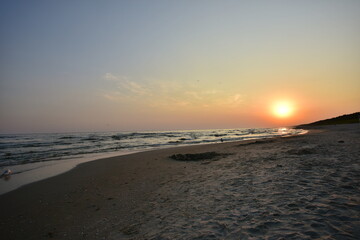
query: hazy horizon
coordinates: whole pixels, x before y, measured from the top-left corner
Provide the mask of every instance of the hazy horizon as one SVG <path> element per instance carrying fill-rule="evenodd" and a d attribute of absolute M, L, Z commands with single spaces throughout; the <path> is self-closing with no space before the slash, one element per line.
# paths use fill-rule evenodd
<path fill-rule="evenodd" d="M 85 1 L 3 1 L 0 11 L 0 50 L 0 133 L 78 132 L 180 130 L 273 127 L 292 126 L 360 111 L 360 1 L 351 0 L 345 1 L 326 0 L 312 1 L 259 0 L 255 1 Z"/>
<path fill-rule="evenodd" d="M 278 125 L 276 126 L 257 126 L 239 127 L 217 128 L 204 128 L 200 127 L 196 128 L 189 129 L 191 128 L 174 128 L 170 129 L 164 128 L 145 129 L 147 128 L 141 129 L 128 129 L 124 130 L 122 129 L 102 130 L 98 130 L 90 131 L 92 130 L 76 131 L 40 131 L 34 132 L 30 131 L 26 132 L 27 131 L 21 132 L 0 132 L 0 135 L 15 135 L 19 134 L 20 135 L 25 134 L 23 135 L 30 134 L 67 134 L 90 133 L 109 133 L 114 132 L 112 133 L 121 132 L 165 132 L 170 131 L 168 132 L 175 131 L 203 131 L 210 130 L 245 129 L 260 129 L 265 128 L 263 129 L 270 128 L 268 129 L 275 128 L 290 128 L 298 126 L 296 125 Z M 330 117 L 326 117 L 323 119 L 315 119 L 314 121 L 310 122 L 299 123 L 298 125 L 307 124 L 317 121 L 323 120 L 335 117 L 338 117 L 336 116 L 328 116 Z M 347 114 L 342 114 L 338 116 L 346 115 Z"/>

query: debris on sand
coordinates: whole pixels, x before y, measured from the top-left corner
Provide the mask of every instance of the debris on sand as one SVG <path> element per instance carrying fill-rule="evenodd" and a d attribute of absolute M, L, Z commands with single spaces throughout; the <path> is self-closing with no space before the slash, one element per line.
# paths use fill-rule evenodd
<path fill-rule="evenodd" d="M 214 159 L 214 158 L 224 156 L 229 154 L 225 154 L 214 152 L 203 152 L 205 153 L 187 154 L 175 154 L 170 156 L 172 159 L 180 161 L 198 161 Z"/>

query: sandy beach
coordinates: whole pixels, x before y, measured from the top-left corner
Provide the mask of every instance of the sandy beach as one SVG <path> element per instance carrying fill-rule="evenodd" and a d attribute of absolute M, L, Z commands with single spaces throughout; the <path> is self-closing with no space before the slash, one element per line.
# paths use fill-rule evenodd
<path fill-rule="evenodd" d="M 360 124 L 312 128 L 308 134 L 296 136 L 253 141 L 224 143 L 182 147 L 151 151 L 99 160 L 82 164 L 72 170 L 61 175 L 30 184 L 0 196 L 1 219 L 0 224 L 0 232 L 3 239 L 360 239 Z M 212 152 L 220 154 L 213 158 L 199 161 L 178 161 L 169 157 L 175 154 L 193 154 Z"/>

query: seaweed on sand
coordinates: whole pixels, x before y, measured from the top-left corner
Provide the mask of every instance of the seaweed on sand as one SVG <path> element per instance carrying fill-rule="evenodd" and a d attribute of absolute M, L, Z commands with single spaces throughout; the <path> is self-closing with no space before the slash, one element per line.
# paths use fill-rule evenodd
<path fill-rule="evenodd" d="M 205 153 L 187 154 L 175 154 L 170 156 L 170 158 L 175 160 L 182 161 L 197 161 L 208 160 L 223 156 L 226 156 L 230 154 L 228 154 L 213 152 L 203 152 Z"/>

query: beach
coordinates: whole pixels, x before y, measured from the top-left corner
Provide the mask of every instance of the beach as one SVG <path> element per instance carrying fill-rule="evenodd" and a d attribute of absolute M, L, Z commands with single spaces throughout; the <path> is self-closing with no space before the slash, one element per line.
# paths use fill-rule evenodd
<path fill-rule="evenodd" d="M 360 239 L 360 124 L 347 124 L 313 128 L 306 134 L 297 136 L 170 148 L 143 152 L 84 163 L 63 174 L 24 186 L 18 189 L 0 196 L 0 206 L 1 210 L 0 231 L 3 239 Z M 194 161 L 180 161 L 170 157 L 176 154 L 195 154 L 215 152 L 215 157 Z"/>

